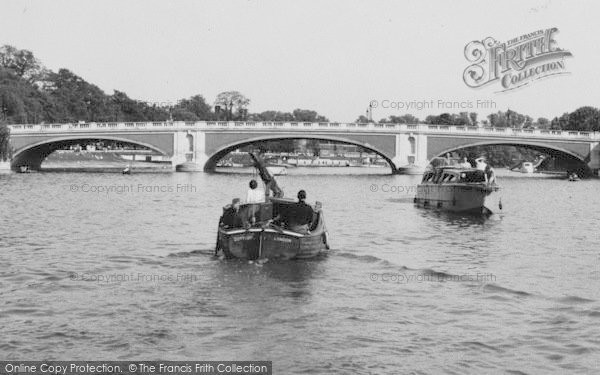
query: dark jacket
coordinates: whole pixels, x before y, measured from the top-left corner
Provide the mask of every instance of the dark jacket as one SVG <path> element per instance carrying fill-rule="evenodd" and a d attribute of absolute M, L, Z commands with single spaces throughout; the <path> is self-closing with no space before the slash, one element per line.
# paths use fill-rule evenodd
<path fill-rule="evenodd" d="M 237 211 L 231 206 L 230 206 L 225 209 L 221 218 L 221 224 L 226 227 L 236 228 L 237 227 L 242 227 L 242 220 L 240 216 L 238 211 Z"/>
<path fill-rule="evenodd" d="M 314 212 L 311 206 L 302 201 L 301 201 L 294 204 L 291 217 L 289 219 L 291 225 L 301 225 L 310 224 L 312 221 Z"/>

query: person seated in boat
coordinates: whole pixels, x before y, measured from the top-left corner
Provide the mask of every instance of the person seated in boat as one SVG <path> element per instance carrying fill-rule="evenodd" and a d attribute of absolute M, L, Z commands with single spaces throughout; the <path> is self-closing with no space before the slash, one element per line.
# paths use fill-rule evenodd
<path fill-rule="evenodd" d="M 286 223 L 290 230 L 300 233 L 304 234 L 308 234 L 309 226 L 313 219 L 314 212 L 311 206 L 305 202 L 306 198 L 306 193 L 304 190 L 300 190 L 297 195 L 299 201 L 293 205 L 291 210 L 291 214 L 286 218 L 287 222 Z"/>
<path fill-rule="evenodd" d="M 484 156 L 478 157 L 480 158 L 475 159 L 476 165 L 476 167 L 478 170 L 485 171 L 486 169 L 487 164 L 485 160 L 486 160 Z"/>
<path fill-rule="evenodd" d="M 451 160 L 451 153 L 446 153 L 444 161 L 444 165 L 446 166 L 450 166 L 452 165 Z"/>
<path fill-rule="evenodd" d="M 463 157 L 463 160 L 459 165 L 460 168 L 472 168 L 472 166 L 470 162 L 469 163 L 467 156 Z"/>
<path fill-rule="evenodd" d="M 486 164 L 485 171 L 486 182 L 489 184 L 495 184 L 496 181 L 495 172 L 493 168 L 488 165 L 490 164 Z"/>
<path fill-rule="evenodd" d="M 431 181 L 431 182 L 436 183 L 436 184 L 440 182 L 443 174 L 443 170 L 441 169 L 436 169 L 433 177 Z"/>
<path fill-rule="evenodd" d="M 223 214 L 220 220 L 220 225 L 226 228 L 237 228 L 242 227 L 242 219 L 239 213 L 240 205 L 240 198 L 234 198 L 231 204 L 225 207 Z"/>

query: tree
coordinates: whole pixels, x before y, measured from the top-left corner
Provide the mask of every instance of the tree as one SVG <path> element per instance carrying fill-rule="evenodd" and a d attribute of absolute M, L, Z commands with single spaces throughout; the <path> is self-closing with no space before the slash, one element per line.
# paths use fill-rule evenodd
<path fill-rule="evenodd" d="M 550 122 L 547 118 L 541 117 L 539 118 L 538 118 L 535 124 L 537 124 L 537 127 L 541 129 L 548 129 L 550 124 Z"/>
<path fill-rule="evenodd" d="M 53 101 L 57 104 L 57 111 L 58 121 L 68 122 L 85 121 L 114 121 L 116 116 L 114 112 L 120 110 L 114 108 L 114 104 L 124 106 L 124 103 L 117 103 L 105 94 L 101 89 L 94 85 L 87 82 L 77 75 L 66 69 L 61 69 L 56 73 L 51 73 L 48 79 L 52 84 L 53 89 L 48 94 Z M 124 93 L 119 93 L 127 100 L 135 102 L 128 98 Z M 126 117 L 128 121 L 133 121 L 134 116 Z M 118 92 L 116 90 L 114 95 L 119 96 Z M 132 111 L 137 114 L 139 111 Z"/>
<path fill-rule="evenodd" d="M 35 57 L 31 51 L 27 50 L 20 50 L 13 46 L 5 45 L 0 48 L 0 66 L 13 71 L 19 76 L 33 82 L 44 69 L 40 63 Z"/>
<path fill-rule="evenodd" d="M 186 99 L 181 100 L 173 107 L 172 114 L 174 121 L 202 121 L 211 120 L 214 118 L 214 114 L 212 113 L 210 105 L 207 104 L 203 96 L 199 95 L 196 95 Z"/>
<path fill-rule="evenodd" d="M 358 123 L 368 123 L 368 121 L 369 121 L 367 117 L 363 115 L 361 115 L 353 122 Z"/>
<path fill-rule="evenodd" d="M 10 144 L 9 146 L 10 131 L 8 127 L 4 124 L 0 123 L 0 161 L 5 161 L 9 159 L 11 155 L 10 154 Z"/>
<path fill-rule="evenodd" d="M 410 114 L 404 114 L 406 115 L 399 116 L 395 116 L 393 115 L 389 116 L 389 119 L 385 119 L 380 122 L 386 122 L 400 124 L 415 124 L 419 123 L 419 119 L 416 117 Z"/>
<path fill-rule="evenodd" d="M 300 109 L 295 109 L 292 113 L 295 121 L 302 122 L 327 122 L 329 121 L 326 117 L 319 115 L 316 111 Z"/>
<path fill-rule="evenodd" d="M 446 125 L 450 125 L 453 123 L 453 119 L 451 115 L 448 113 L 442 113 L 438 118 L 437 124 Z"/>
<path fill-rule="evenodd" d="M 570 117 L 570 114 L 566 112 L 559 118 L 558 119 L 558 125 L 557 129 L 566 129 L 568 125 Z"/>
<path fill-rule="evenodd" d="M 267 121 L 286 122 L 290 122 L 295 121 L 294 117 L 291 113 L 269 110 L 270 111 L 265 111 L 259 114 L 252 114 L 251 118 L 255 121 Z"/>
<path fill-rule="evenodd" d="M 433 124 L 437 123 L 438 119 L 438 116 L 432 115 L 428 115 L 425 120 L 425 123 L 429 124 Z"/>
<path fill-rule="evenodd" d="M 457 121 L 454 123 L 457 125 L 471 125 L 471 121 L 468 112 L 460 112 Z"/>
<path fill-rule="evenodd" d="M 475 112 L 471 112 L 469 115 L 469 116 L 471 123 L 472 126 L 478 126 L 478 122 L 477 120 L 478 114 Z"/>
<path fill-rule="evenodd" d="M 245 113 L 246 109 L 250 102 L 250 99 L 247 98 L 238 91 L 226 91 L 228 92 L 223 92 L 218 95 L 215 101 L 215 107 L 220 107 L 216 111 L 218 116 L 221 111 L 225 113 L 225 116 L 227 121 L 242 117 Z"/>
<path fill-rule="evenodd" d="M 585 106 L 577 109 L 569 114 L 566 126 L 562 129 L 588 131 L 596 131 L 600 130 L 600 111 L 596 108 L 589 106 Z"/>

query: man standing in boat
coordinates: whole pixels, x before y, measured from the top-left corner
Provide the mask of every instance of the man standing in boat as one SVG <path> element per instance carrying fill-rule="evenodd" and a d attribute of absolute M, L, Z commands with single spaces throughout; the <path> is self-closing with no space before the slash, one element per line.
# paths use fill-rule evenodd
<path fill-rule="evenodd" d="M 486 160 L 485 156 L 482 156 L 476 159 L 475 158 L 476 166 L 476 167 L 478 170 L 485 171 L 486 169 L 487 164 L 485 160 Z"/>
<path fill-rule="evenodd" d="M 246 204 L 248 204 L 247 219 L 252 225 L 256 223 L 256 215 L 260 208 L 260 203 L 264 203 L 266 199 L 265 191 L 258 188 L 258 184 L 256 180 L 252 179 L 249 184 L 249 189 L 246 196 Z"/>
<path fill-rule="evenodd" d="M 249 184 L 249 189 L 247 192 L 246 199 L 246 203 L 264 203 L 265 201 L 265 191 L 261 189 L 258 189 L 258 184 L 256 180 L 252 179 Z"/>

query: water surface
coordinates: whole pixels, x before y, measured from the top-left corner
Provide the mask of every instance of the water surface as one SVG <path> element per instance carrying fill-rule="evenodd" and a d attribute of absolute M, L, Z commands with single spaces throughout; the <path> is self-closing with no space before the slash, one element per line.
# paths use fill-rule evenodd
<path fill-rule="evenodd" d="M 6 359 L 121 359 L 272 360 L 275 373 L 296 374 L 506 373 L 592 373 L 598 368 L 600 341 L 600 273 L 598 229 L 600 225 L 600 180 L 586 180 L 574 183 L 554 178 L 529 178 L 519 175 L 501 177 L 503 209 L 488 218 L 458 216 L 418 209 L 411 203 L 419 176 L 345 175 L 342 170 L 314 170 L 277 178 L 289 197 L 301 189 L 307 190 L 310 201 L 322 201 L 332 250 L 311 261 L 269 262 L 262 266 L 238 261 L 221 261 L 213 257 L 218 216 L 231 197 L 244 197 L 249 174 L 173 174 L 41 173 L 0 175 L 0 355 Z"/>

